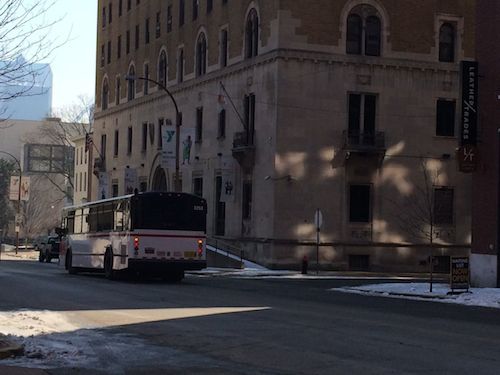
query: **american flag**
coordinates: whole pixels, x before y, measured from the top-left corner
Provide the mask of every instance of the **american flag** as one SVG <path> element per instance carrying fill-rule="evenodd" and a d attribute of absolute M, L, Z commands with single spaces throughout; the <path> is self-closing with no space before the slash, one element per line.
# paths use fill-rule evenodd
<path fill-rule="evenodd" d="M 87 133 L 85 137 L 85 152 L 89 152 L 88 151 L 91 147 L 93 143 L 93 141 L 91 135 Z"/>

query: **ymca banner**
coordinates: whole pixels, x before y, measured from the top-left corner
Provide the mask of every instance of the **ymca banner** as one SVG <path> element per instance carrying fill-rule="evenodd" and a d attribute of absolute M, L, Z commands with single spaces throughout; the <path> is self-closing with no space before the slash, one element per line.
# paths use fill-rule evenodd
<path fill-rule="evenodd" d="M 161 160 L 161 164 L 163 168 L 175 168 L 176 148 L 176 127 L 171 125 L 163 125 L 162 128 L 162 143 Z"/>

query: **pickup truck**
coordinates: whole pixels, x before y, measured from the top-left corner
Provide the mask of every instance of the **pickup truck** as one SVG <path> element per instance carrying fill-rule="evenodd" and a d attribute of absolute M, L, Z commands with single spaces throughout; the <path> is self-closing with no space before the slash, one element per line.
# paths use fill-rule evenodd
<path fill-rule="evenodd" d="M 58 236 L 48 236 L 41 238 L 37 245 L 37 249 L 39 250 L 39 262 L 44 262 L 50 263 L 53 258 L 59 258 L 59 248 L 60 240 Z"/>

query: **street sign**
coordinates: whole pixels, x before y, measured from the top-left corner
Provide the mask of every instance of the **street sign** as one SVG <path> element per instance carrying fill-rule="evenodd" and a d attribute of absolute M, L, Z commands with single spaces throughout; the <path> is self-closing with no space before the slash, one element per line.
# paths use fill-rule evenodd
<path fill-rule="evenodd" d="M 451 257 L 450 278 L 450 286 L 453 291 L 458 289 L 462 289 L 469 290 L 469 257 Z"/>
<path fill-rule="evenodd" d="M 321 229 L 323 221 L 323 217 L 322 213 L 318 208 L 315 213 L 314 220 L 315 225 L 317 230 Z"/>
<path fill-rule="evenodd" d="M 18 214 L 16 214 L 15 217 L 15 226 L 17 227 L 22 225 L 22 215 Z"/>

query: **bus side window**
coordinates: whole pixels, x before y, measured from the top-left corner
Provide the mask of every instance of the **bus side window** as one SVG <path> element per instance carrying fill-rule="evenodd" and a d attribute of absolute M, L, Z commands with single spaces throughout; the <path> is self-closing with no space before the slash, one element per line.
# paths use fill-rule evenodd
<path fill-rule="evenodd" d="M 97 218 L 98 220 L 97 211 L 98 207 L 96 206 L 92 207 L 91 206 L 89 213 L 89 232 L 94 233 L 98 231 L 97 224 L 98 223 Z"/>
<path fill-rule="evenodd" d="M 69 234 L 73 234 L 74 233 L 75 213 L 74 211 L 70 211 L 69 213 L 68 211 L 67 224 L 67 229 Z"/>
<path fill-rule="evenodd" d="M 123 209 L 125 202 L 117 202 L 114 208 L 114 230 L 117 231 L 123 231 L 124 229 L 124 213 Z"/>
<path fill-rule="evenodd" d="M 82 233 L 88 233 L 89 231 L 89 209 L 90 208 L 87 207 L 83 208 L 82 217 Z"/>
<path fill-rule="evenodd" d="M 79 209 L 75 211 L 74 232 L 75 233 L 77 234 L 82 233 L 82 211 L 83 210 Z"/>

